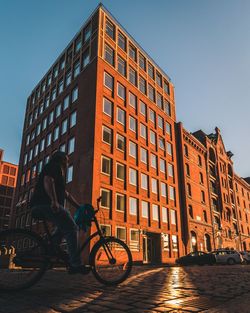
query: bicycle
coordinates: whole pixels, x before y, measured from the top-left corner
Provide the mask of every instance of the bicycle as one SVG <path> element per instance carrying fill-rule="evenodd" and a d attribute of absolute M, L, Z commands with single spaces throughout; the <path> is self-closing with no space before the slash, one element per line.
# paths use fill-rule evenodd
<path fill-rule="evenodd" d="M 38 218 L 43 222 L 43 226 L 46 235 L 42 237 L 31 230 L 23 229 L 11 229 L 0 232 L 0 291 L 18 291 L 30 287 L 39 281 L 45 273 L 48 270 L 59 261 L 67 268 L 69 267 L 68 255 L 59 245 L 53 244 L 52 237 L 47 222 L 42 216 Z M 126 280 L 130 273 L 132 268 L 132 255 L 126 243 L 116 237 L 108 236 L 102 231 L 95 214 L 100 210 L 100 205 L 101 197 L 97 199 L 97 210 L 91 205 L 93 216 L 90 221 L 95 223 L 97 231 L 86 238 L 82 245 L 78 250 L 79 255 L 94 237 L 100 236 L 98 240 L 93 246 L 89 254 L 88 263 L 86 266 L 93 274 L 98 281 L 106 285 L 116 285 Z"/>

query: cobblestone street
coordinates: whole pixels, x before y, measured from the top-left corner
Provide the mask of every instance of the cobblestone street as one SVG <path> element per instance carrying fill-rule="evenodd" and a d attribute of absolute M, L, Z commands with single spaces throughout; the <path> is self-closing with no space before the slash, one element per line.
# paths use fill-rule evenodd
<path fill-rule="evenodd" d="M 240 266 L 236 266 L 170 267 L 134 267 L 133 272 L 127 281 L 117 287 L 106 287 L 99 284 L 91 274 L 84 276 L 79 275 L 71 276 L 61 270 L 49 271 L 39 283 L 30 289 L 14 294 L 0 294 L 0 313 L 7 313 L 49 313 L 53 313 L 108 312 L 112 313 L 121 312 L 192 312 L 250 312 L 250 266 Z"/>

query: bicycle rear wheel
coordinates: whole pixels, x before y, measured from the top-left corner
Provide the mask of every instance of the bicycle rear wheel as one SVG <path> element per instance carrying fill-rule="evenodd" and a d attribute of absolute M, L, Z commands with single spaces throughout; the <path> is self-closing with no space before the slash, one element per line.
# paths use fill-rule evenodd
<path fill-rule="evenodd" d="M 117 238 L 113 237 L 106 237 L 97 242 L 93 249 L 91 253 L 91 259 L 92 271 L 97 280 L 104 284 L 109 285 L 116 285 L 124 281 L 129 275 L 131 271 L 132 267 L 132 256 L 130 251 L 128 247 L 124 242 Z"/>
<path fill-rule="evenodd" d="M 22 229 L 11 229 L 1 232 L 0 233 L 0 291 L 15 291 L 30 287 L 40 279 L 46 270 L 48 265 L 48 259 L 46 255 L 47 249 L 42 240 L 38 235 L 30 231 Z"/>

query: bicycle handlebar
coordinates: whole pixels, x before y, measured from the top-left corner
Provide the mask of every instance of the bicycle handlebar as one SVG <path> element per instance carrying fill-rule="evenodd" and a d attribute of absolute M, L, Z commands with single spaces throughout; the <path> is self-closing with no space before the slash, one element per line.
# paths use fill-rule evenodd
<path fill-rule="evenodd" d="M 100 204 L 102 197 L 101 195 L 98 199 L 97 197 L 97 210 L 95 210 L 95 214 L 96 213 L 100 210 Z"/>

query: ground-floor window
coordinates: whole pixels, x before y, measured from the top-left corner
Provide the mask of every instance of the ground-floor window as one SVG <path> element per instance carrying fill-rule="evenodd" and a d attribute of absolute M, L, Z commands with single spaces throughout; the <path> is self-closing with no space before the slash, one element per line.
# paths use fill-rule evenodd
<path fill-rule="evenodd" d="M 137 229 L 130 229 L 130 249 L 133 250 L 137 251 L 141 250 L 138 248 L 140 247 L 139 244 L 139 230 Z"/>

